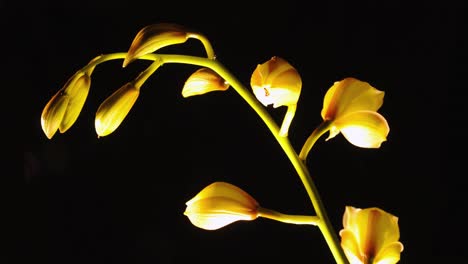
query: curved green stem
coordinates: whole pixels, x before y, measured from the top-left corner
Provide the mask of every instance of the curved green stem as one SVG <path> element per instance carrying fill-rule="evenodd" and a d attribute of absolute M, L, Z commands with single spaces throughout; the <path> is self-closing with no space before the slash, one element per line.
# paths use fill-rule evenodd
<path fill-rule="evenodd" d="M 215 59 L 216 55 L 215 57 L 214 49 L 213 49 L 211 44 L 207 38 L 203 35 L 198 33 L 192 32 L 188 34 L 188 38 L 193 38 L 199 40 L 203 45 L 207 54 L 208 59 Z"/>
<path fill-rule="evenodd" d="M 161 60 L 155 60 L 149 67 L 138 75 L 138 77 L 134 80 L 134 84 L 137 89 L 141 89 L 140 88 L 147 79 L 163 64 Z"/>
<path fill-rule="evenodd" d="M 295 104 L 293 105 L 289 105 L 281 126 L 279 134 L 283 137 L 287 137 L 288 135 L 288 131 L 294 117 L 297 107 L 297 105 Z"/>
<path fill-rule="evenodd" d="M 305 142 L 300 152 L 299 157 L 305 164 L 308 154 L 315 143 L 318 139 L 319 138 L 329 130 L 331 126 L 331 122 L 329 121 L 323 121 L 312 133 Z"/>
<path fill-rule="evenodd" d="M 291 215 L 280 213 L 276 211 L 260 207 L 258 209 L 258 216 L 261 217 L 281 222 L 290 224 L 307 225 L 312 225 L 316 226 L 318 225 L 320 220 L 319 217 L 315 216 L 293 215 Z"/>
<path fill-rule="evenodd" d="M 320 220 L 319 227 L 332 253 L 335 260 L 338 264 L 347 264 L 349 263 L 340 245 L 339 241 L 331 223 L 328 218 L 325 208 L 322 202 L 317 189 L 313 181 L 307 168 L 295 151 L 287 137 L 280 136 L 279 129 L 276 123 L 263 106 L 259 102 L 252 93 L 247 90 L 240 81 L 227 70 L 222 64 L 215 60 L 200 57 L 184 55 L 160 54 L 147 54 L 137 59 L 152 60 L 156 60 L 160 59 L 162 63 L 173 63 L 190 64 L 209 68 L 216 72 L 233 87 L 236 91 L 249 105 L 259 116 L 269 129 L 282 148 L 297 172 L 308 194 L 316 213 Z M 87 67 L 92 67 L 102 62 L 114 59 L 124 59 L 127 53 L 112 53 L 114 54 L 103 55 L 95 60 L 95 62 L 87 65 L 84 69 Z"/>

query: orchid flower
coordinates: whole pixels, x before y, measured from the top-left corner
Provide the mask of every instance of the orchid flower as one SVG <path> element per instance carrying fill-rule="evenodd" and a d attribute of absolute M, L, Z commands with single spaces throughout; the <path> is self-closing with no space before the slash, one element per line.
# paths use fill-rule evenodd
<path fill-rule="evenodd" d="M 400 254 L 403 250 L 403 244 L 398 241 L 400 235 L 397 217 L 378 208 L 369 208 L 363 209 L 347 206 L 343 218 L 343 223 L 344 229 L 340 230 L 341 244 L 346 255 L 351 264 L 396 264 L 400 259 Z"/>
<path fill-rule="evenodd" d="M 330 133 L 327 140 L 331 139 L 341 132 L 346 139 L 351 143 L 356 146 L 364 148 L 379 148 L 386 139 L 389 132 L 389 127 L 385 118 L 376 111 L 383 105 L 384 92 L 372 87 L 369 83 L 360 81 L 354 78 L 347 78 L 343 80 L 335 83 L 327 92 L 324 99 L 321 115 L 324 121 L 330 122 Z"/>

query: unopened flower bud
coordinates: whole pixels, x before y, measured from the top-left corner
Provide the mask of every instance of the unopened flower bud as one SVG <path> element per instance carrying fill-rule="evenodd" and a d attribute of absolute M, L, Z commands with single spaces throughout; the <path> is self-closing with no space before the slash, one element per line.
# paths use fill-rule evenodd
<path fill-rule="evenodd" d="M 201 95 L 213 91 L 224 91 L 228 89 L 229 85 L 224 79 L 211 69 L 207 68 L 201 68 L 193 73 L 186 81 L 182 90 L 182 95 L 184 98 L 196 95 Z"/>
<path fill-rule="evenodd" d="M 58 129 L 62 133 L 66 132 L 74 123 L 77 119 L 82 109 L 88 95 L 91 83 L 91 79 L 89 75 L 85 73 L 79 72 L 71 77 L 63 87 L 52 97 L 43 110 L 41 117 L 41 125 L 44 132 L 49 139 L 51 139 Z"/>
<path fill-rule="evenodd" d="M 125 67 L 131 62 L 139 57 L 153 52 L 157 50 L 166 46 L 183 43 L 187 41 L 189 34 L 185 28 L 181 26 L 176 24 L 166 23 L 161 23 L 157 24 L 153 24 L 145 27 L 138 32 L 133 41 L 129 49 L 126 57 L 123 63 L 123 67 Z"/>
<path fill-rule="evenodd" d="M 96 114 L 95 121 L 95 128 L 97 133 L 100 137 L 109 135 L 110 133 L 114 132 L 123 121 L 136 101 L 139 95 L 139 90 L 132 84 L 134 83 L 129 82 L 117 90 L 102 103 L 98 109 Z"/>
<path fill-rule="evenodd" d="M 259 205 L 250 195 L 238 187 L 228 183 L 222 182 L 215 182 L 206 187 L 192 199 L 186 203 L 187 207 L 184 213 L 194 225 L 200 228 L 208 230 L 216 230 L 237 221 L 244 220 L 253 220 L 257 218 Z"/>

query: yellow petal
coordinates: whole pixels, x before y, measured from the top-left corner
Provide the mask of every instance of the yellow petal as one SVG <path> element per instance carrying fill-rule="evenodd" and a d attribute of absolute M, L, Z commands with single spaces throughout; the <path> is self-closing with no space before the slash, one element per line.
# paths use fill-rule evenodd
<path fill-rule="evenodd" d="M 350 263 L 351 264 L 362 264 L 365 262 L 363 262 L 358 242 L 356 237 L 352 231 L 347 229 L 343 229 L 339 233 L 341 237 L 341 245 L 346 256 Z"/>
<path fill-rule="evenodd" d="M 184 43 L 189 38 L 189 34 L 185 28 L 181 26 L 176 24 L 166 23 L 160 23 L 147 26 L 140 30 L 135 37 L 129 49 L 126 57 L 123 63 L 123 67 L 125 67 L 131 62 L 137 58 L 142 56 L 153 52 L 161 48 L 171 45 Z"/>
<path fill-rule="evenodd" d="M 182 96 L 185 98 L 190 96 L 199 95 L 214 91 L 224 91 L 228 89 L 229 85 L 224 79 L 211 69 L 207 68 L 201 68 L 192 74 L 186 81 L 182 90 Z"/>
<path fill-rule="evenodd" d="M 139 95 L 139 90 L 132 83 L 128 83 L 123 86 L 117 90 L 102 103 L 98 109 L 95 120 L 95 128 L 98 136 L 105 136 L 115 131 L 125 118 L 136 101 Z"/>
<path fill-rule="evenodd" d="M 69 99 L 67 108 L 64 115 L 59 127 L 60 132 L 63 133 L 67 131 L 74 123 L 77 119 L 79 115 L 86 100 L 90 88 L 91 82 L 91 77 L 87 74 L 79 74 L 79 76 L 74 76 L 65 84 L 64 89 L 64 93 L 68 95 Z"/>
<path fill-rule="evenodd" d="M 69 102 L 69 98 L 63 91 L 61 88 L 49 101 L 44 108 L 41 115 L 41 126 L 44 132 L 49 139 L 51 139 L 58 129 L 65 113 Z"/>
<path fill-rule="evenodd" d="M 343 135 L 349 142 L 356 146 L 364 148 L 379 148 L 382 142 L 386 141 L 390 129 L 386 120 L 383 116 L 376 112 L 368 111 L 359 111 L 357 112 L 353 112 L 340 118 L 333 122 L 333 124 Z"/>
<path fill-rule="evenodd" d="M 376 89 L 366 82 L 363 82 L 354 78 L 346 78 L 343 80 L 335 83 L 327 92 L 324 99 L 321 115 L 324 120 L 330 120 L 337 119 L 352 112 L 364 110 L 373 111 L 377 111 L 382 106 L 383 102 L 384 92 Z"/>
<path fill-rule="evenodd" d="M 400 259 L 401 252 L 403 251 L 403 244 L 399 242 L 394 242 L 389 244 L 384 248 L 380 251 L 374 260 L 374 263 L 379 264 L 396 264 Z"/>
<path fill-rule="evenodd" d="M 274 56 L 267 62 L 258 65 L 252 74 L 251 79 L 251 86 L 254 94 L 261 103 L 266 106 L 273 104 L 273 107 L 285 106 L 297 104 L 300 94 L 302 86 L 302 81 L 300 76 L 296 69 L 286 61 L 280 57 Z"/>
<path fill-rule="evenodd" d="M 236 186 L 225 182 L 214 182 L 206 187 L 193 198 L 186 203 L 188 205 L 198 200 L 203 199 L 214 197 L 222 197 L 233 200 L 237 201 L 247 207 L 253 208 L 259 206 L 255 199 L 248 194 L 248 193 Z"/>

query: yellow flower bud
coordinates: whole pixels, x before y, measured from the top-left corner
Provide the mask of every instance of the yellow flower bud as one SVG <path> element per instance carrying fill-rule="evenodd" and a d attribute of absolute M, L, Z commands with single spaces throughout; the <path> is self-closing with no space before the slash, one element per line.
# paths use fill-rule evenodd
<path fill-rule="evenodd" d="M 255 199 L 241 189 L 231 184 L 223 182 L 215 182 L 206 187 L 192 199 L 186 203 L 187 207 L 184 213 L 194 225 L 200 228 L 208 230 L 215 230 L 240 220 L 255 220 L 258 216 L 258 210 L 259 206 Z"/>
<path fill-rule="evenodd" d="M 378 208 L 373 208 L 361 209 L 347 206 L 343 218 L 343 228 L 339 233 L 341 237 L 341 244 L 346 256 L 351 264 L 379 264 L 377 263 L 394 264 L 400 260 L 400 254 L 403 250 L 403 244 L 398 241 L 400 235 L 397 217 Z"/>
<path fill-rule="evenodd" d="M 181 26 L 176 24 L 166 23 L 160 23 L 158 24 L 153 24 L 145 27 L 138 32 L 133 41 L 129 49 L 126 57 L 123 63 L 123 67 L 125 67 L 131 62 L 139 57 L 153 52 L 163 47 L 176 44 L 180 44 L 186 42 L 189 37 L 189 34 L 185 28 Z"/>
<path fill-rule="evenodd" d="M 274 56 L 268 61 L 262 64 L 259 64 L 254 71 L 251 77 L 251 86 L 256 97 L 263 105 L 267 106 L 271 104 L 276 108 L 282 106 L 296 105 L 299 98 L 302 86 L 302 81 L 300 76 L 296 69 L 286 61 L 280 57 Z"/>
<path fill-rule="evenodd" d="M 213 91 L 224 91 L 228 89 L 229 85 L 224 79 L 211 69 L 207 68 L 201 68 L 193 73 L 186 81 L 182 90 L 182 95 L 184 98 L 196 95 L 201 95 Z"/>
<path fill-rule="evenodd" d="M 85 73 L 79 72 L 71 77 L 61 89 L 52 97 L 43 110 L 41 117 L 41 125 L 44 132 L 49 139 L 51 139 L 58 129 L 62 133 L 66 132 L 74 123 L 77 119 L 80 113 L 88 95 L 91 83 L 91 79 L 89 75 Z"/>
<path fill-rule="evenodd" d="M 117 90 L 102 103 L 98 109 L 96 114 L 95 123 L 95 128 L 97 133 L 99 137 L 106 136 L 115 131 L 125 118 L 136 101 L 139 95 L 139 90 L 132 84 L 134 83 L 129 82 Z"/>
<path fill-rule="evenodd" d="M 341 132 L 346 139 L 351 143 L 356 146 L 364 148 L 379 148 L 382 142 L 386 141 L 386 138 L 389 132 L 389 127 L 385 118 L 376 111 L 382 106 L 383 102 L 384 92 L 372 87 L 369 83 L 360 81 L 354 78 L 348 78 L 335 83 L 326 93 L 321 114 L 323 119 L 331 122 L 330 134 L 327 140 L 332 138 Z"/>

